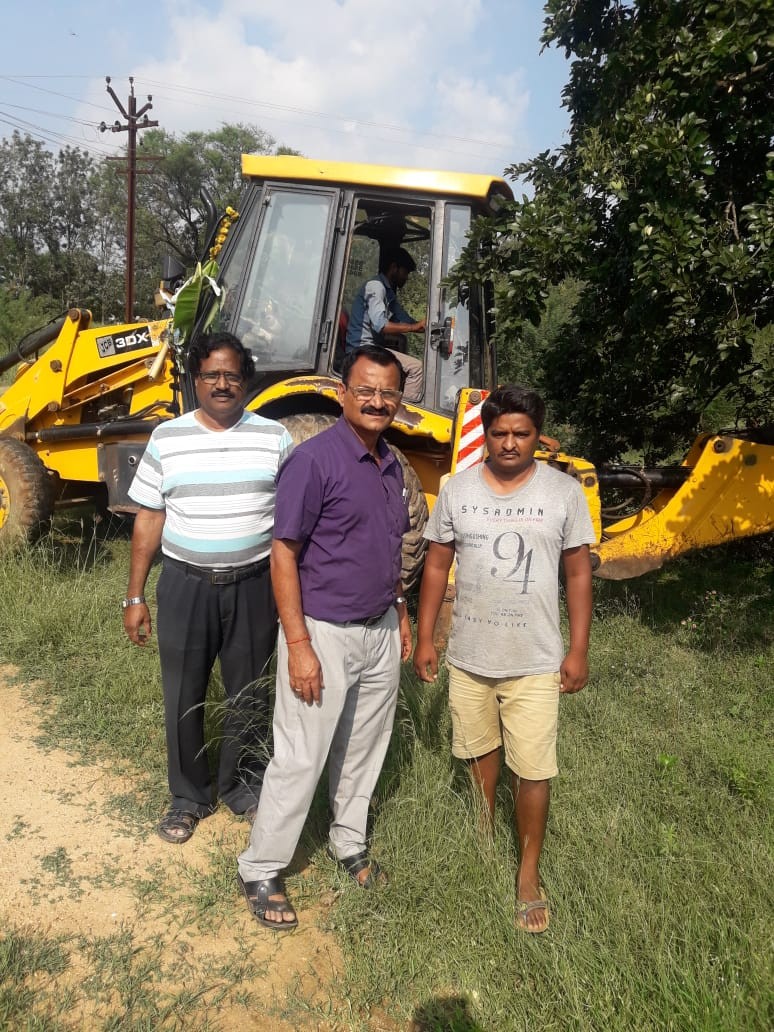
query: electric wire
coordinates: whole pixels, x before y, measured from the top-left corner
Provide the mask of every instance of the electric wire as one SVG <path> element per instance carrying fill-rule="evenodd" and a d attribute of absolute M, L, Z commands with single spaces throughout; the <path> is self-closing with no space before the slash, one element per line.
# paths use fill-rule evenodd
<path fill-rule="evenodd" d="M 96 158 L 102 158 L 108 156 L 112 153 L 108 148 L 93 144 L 68 134 L 58 132 L 14 116 L 0 109 L 0 124 L 5 124 L 39 141 L 59 146 L 72 146 L 85 151 Z"/>
<path fill-rule="evenodd" d="M 348 128 L 284 119 L 279 115 L 263 114 L 263 118 L 294 128 L 303 128 L 351 137 L 353 131 L 374 129 L 407 136 L 406 141 L 367 133 L 367 139 L 399 146 L 409 146 L 415 149 L 459 155 L 459 149 L 421 143 L 425 139 L 435 139 L 488 149 L 497 153 L 506 154 L 512 144 L 507 141 L 492 141 L 425 130 L 419 132 L 415 129 L 383 122 L 321 111 L 294 105 L 285 105 L 151 79 L 139 80 L 133 77 L 135 87 L 141 93 L 147 88 L 153 88 L 155 100 L 163 99 L 175 104 L 183 103 L 183 99 L 175 94 L 182 94 L 184 98 L 196 97 L 230 105 L 237 104 L 260 110 L 268 109 L 282 113 L 341 123 Z M 114 109 L 31 83 L 27 83 L 28 79 L 77 79 L 93 81 L 94 76 L 52 76 L 0 75 L 0 80 L 22 86 L 26 85 L 41 92 L 113 113 Z M 192 105 L 204 110 L 212 110 L 212 105 Z M 186 107 L 192 107 L 190 99 L 185 99 Z M 120 77 L 112 76 L 113 82 Z"/>

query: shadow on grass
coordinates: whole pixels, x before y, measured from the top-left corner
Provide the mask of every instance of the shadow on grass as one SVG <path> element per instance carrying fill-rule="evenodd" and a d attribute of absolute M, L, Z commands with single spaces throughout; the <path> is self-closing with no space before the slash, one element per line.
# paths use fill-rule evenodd
<path fill-rule="evenodd" d="M 128 542 L 131 538 L 133 523 L 131 518 L 108 513 L 104 515 L 89 507 L 62 511 L 56 515 L 51 530 L 26 551 L 30 559 L 49 564 L 62 573 L 77 571 L 85 574 L 97 568 L 107 567 L 114 560 L 112 545 L 118 542 Z"/>
<path fill-rule="evenodd" d="M 484 1027 L 471 1016 L 468 1003 L 463 997 L 457 996 L 450 997 L 437 997 L 418 1006 L 414 1011 L 410 1027 L 410 1032 L 484 1032 Z"/>
<path fill-rule="evenodd" d="M 693 553 L 675 560 L 659 570 L 628 581 L 594 581 L 594 619 L 599 621 L 618 616 L 636 617 L 655 632 L 664 635 L 680 634 L 684 645 L 706 652 L 729 651 L 755 651 L 771 643 L 773 637 L 771 615 L 774 598 L 774 534 L 732 542 L 726 546 Z"/>

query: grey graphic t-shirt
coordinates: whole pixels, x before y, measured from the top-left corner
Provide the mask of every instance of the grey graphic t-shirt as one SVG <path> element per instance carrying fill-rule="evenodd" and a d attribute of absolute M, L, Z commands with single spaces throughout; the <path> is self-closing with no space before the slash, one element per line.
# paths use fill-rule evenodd
<path fill-rule="evenodd" d="M 538 461 L 533 477 L 511 495 L 497 495 L 486 485 L 482 465 L 453 476 L 442 488 L 424 534 L 431 541 L 454 544 L 457 558 L 456 595 L 447 658 L 454 666 L 488 677 L 510 677 L 558 671 L 564 655 L 559 616 L 558 572 L 562 551 L 596 541 L 588 508 L 580 485 L 569 476 Z"/>

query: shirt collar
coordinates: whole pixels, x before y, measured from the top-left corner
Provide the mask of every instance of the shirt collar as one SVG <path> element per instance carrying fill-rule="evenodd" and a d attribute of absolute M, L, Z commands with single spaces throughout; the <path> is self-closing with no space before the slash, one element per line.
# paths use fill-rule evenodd
<path fill-rule="evenodd" d="M 397 296 L 395 290 L 387 277 L 385 273 L 379 273 L 377 278 L 384 286 L 389 295 Z"/>
<path fill-rule="evenodd" d="M 366 457 L 373 459 L 369 451 L 342 415 L 334 426 L 340 438 L 358 461 L 362 461 Z M 384 440 L 383 436 L 380 436 L 377 443 L 377 451 L 382 462 L 380 468 L 385 469 L 396 459 Z"/>

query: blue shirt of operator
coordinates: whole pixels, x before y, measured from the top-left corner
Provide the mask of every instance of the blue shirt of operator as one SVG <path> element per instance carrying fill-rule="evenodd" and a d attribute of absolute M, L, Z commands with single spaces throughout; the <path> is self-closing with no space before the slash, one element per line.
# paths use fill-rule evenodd
<path fill-rule="evenodd" d="M 384 274 L 380 273 L 376 278 L 368 281 L 360 287 L 352 304 L 346 339 L 346 350 L 353 350 L 364 345 L 382 344 L 381 334 L 388 322 L 410 324 L 414 322 L 414 318 L 404 310 L 397 299 L 397 294 Z"/>

